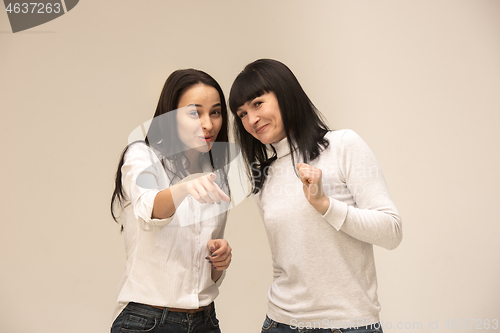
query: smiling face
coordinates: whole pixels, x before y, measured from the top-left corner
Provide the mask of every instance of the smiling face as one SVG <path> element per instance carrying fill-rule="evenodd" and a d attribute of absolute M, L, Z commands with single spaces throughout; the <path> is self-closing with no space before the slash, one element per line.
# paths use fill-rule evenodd
<path fill-rule="evenodd" d="M 213 87 L 201 83 L 192 86 L 185 91 L 181 96 L 178 103 L 178 108 L 176 118 L 179 138 L 186 150 L 194 150 L 195 152 L 202 153 L 209 151 L 213 143 L 216 139 L 222 126 L 221 102 L 218 91 Z"/>
<path fill-rule="evenodd" d="M 275 143 L 286 137 L 286 135 L 283 123 L 277 98 L 273 92 L 269 92 L 247 102 L 238 108 L 236 112 L 237 116 L 241 119 L 244 129 L 263 144 Z"/>

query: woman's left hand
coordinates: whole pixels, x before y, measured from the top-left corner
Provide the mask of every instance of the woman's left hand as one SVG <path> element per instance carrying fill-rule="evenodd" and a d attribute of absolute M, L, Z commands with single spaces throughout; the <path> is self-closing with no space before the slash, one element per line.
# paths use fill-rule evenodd
<path fill-rule="evenodd" d="M 303 184 L 303 191 L 306 198 L 312 206 L 322 214 L 325 214 L 328 209 L 330 205 L 330 201 L 328 197 L 324 194 L 323 190 L 322 179 L 322 173 L 321 169 L 311 166 L 305 163 L 298 163 L 297 168 L 298 174 L 300 179 Z"/>
<path fill-rule="evenodd" d="M 211 253 L 211 255 L 206 257 L 207 260 L 210 261 L 214 269 L 220 271 L 224 270 L 228 268 L 230 264 L 232 256 L 232 249 L 228 244 L 227 240 L 223 239 L 213 239 L 208 241 L 207 246 Z"/>

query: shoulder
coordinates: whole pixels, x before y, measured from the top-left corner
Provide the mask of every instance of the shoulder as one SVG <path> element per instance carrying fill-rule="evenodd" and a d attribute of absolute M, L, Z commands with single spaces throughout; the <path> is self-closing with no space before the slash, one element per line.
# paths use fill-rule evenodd
<path fill-rule="evenodd" d="M 144 141 L 135 141 L 129 145 L 127 150 L 124 156 L 125 163 L 134 161 L 136 162 L 140 160 L 156 163 L 160 161 L 159 160 L 156 154 L 152 148 L 147 145 Z"/>
<path fill-rule="evenodd" d="M 325 136 L 328 140 L 330 144 L 330 149 L 332 149 L 361 144 L 364 144 L 364 142 L 360 136 L 354 131 L 350 129 L 341 129 L 337 130 L 329 131 Z"/>
<path fill-rule="evenodd" d="M 136 141 L 134 142 L 129 144 L 127 151 L 125 156 L 128 157 L 146 154 L 153 153 L 153 150 L 144 142 L 146 141 Z"/>

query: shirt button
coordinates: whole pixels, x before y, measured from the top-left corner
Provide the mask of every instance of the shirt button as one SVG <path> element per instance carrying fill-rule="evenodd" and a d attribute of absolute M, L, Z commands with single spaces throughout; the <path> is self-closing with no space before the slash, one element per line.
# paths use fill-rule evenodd
<path fill-rule="evenodd" d="M 200 215 L 200 212 L 199 211 L 195 211 L 195 215 L 198 216 Z"/>
<path fill-rule="evenodd" d="M 199 236 L 196 236 L 195 239 L 198 243 L 200 239 Z"/>
<path fill-rule="evenodd" d="M 193 291 L 193 294 L 197 294 L 198 292 L 197 288 L 196 290 L 195 288 Z"/>

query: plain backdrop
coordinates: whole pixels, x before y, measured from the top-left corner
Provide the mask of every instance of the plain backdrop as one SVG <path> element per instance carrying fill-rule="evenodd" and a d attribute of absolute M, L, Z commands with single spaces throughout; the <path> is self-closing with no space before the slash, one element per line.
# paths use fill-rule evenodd
<path fill-rule="evenodd" d="M 500 193 L 500 1 L 492 0 L 344 0 L 274 0 L 268 1 L 192 0 L 107 1 L 83 0 L 70 12 L 53 21 L 13 35 L 5 11 L 0 12 L 0 136 L 1 140 L 0 323 L 1 333 L 109 332 L 118 284 L 124 269 L 125 256 L 122 237 L 108 210 L 118 159 L 131 131 L 152 117 L 164 81 L 174 69 L 194 67 L 214 75 L 227 95 L 233 80 L 246 64 L 259 58 L 276 58 L 289 66 L 333 129 L 353 128 L 368 143 L 380 162 L 394 200 L 403 218 L 404 241 L 393 251 L 375 248 L 384 332 L 473 332 L 500 319 Z M 230 211 L 226 235 L 233 249 L 233 261 L 215 304 L 223 332 L 259 333 L 267 309 L 267 291 L 272 279 L 271 260 L 265 230 L 251 197 Z"/>

